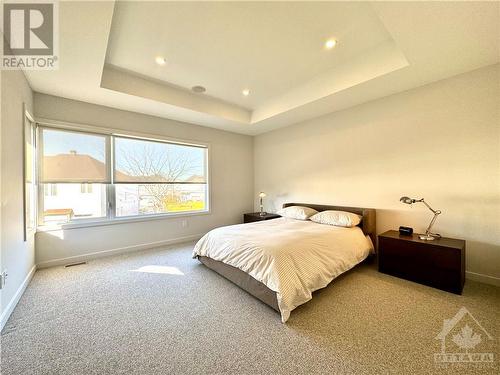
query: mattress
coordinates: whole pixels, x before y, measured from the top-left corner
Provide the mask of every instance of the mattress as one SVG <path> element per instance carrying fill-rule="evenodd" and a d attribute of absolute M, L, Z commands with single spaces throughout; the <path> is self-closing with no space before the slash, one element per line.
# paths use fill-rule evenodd
<path fill-rule="evenodd" d="M 275 293 L 282 321 L 286 322 L 294 308 L 310 300 L 314 291 L 328 285 L 334 278 L 353 267 L 365 259 L 373 249 L 373 245 L 359 227 L 345 228 L 294 219 L 281 218 L 271 220 L 223 227 L 212 230 L 199 240 L 193 251 L 193 257 L 207 257 L 234 267 L 246 273 Z"/>

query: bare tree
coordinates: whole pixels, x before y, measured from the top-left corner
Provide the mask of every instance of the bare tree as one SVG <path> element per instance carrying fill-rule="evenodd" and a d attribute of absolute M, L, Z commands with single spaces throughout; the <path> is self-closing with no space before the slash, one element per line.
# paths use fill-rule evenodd
<path fill-rule="evenodd" d="M 176 202 L 179 198 L 173 183 L 194 173 L 200 169 L 199 162 L 196 157 L 186 151 L 179 151 L 173 152 L 167 147 L 161 150 L 157 147 L 154 147 L 150 144 L 145 144 L 142 149 L 128 150 L 123 150 L 120 154 L 124 160 L 117 167 L 120 173 L 128 176 L 122 176 L 130 182 L 136 180 L 137 184 L 141 185 L 152 198 L 155 211 L 162 211 L 165 207 L 166 201 L 172 201 Z"/>

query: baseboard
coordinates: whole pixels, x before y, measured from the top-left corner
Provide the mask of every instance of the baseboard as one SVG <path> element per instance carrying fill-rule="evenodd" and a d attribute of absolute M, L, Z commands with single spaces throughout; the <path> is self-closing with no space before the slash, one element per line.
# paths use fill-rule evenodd
<path fill-rule="evenodd" d="M 2 331 L 9 318 L 16 306 L 20 299 L 30 282 L 38 266 L 34 265 L 31 269 L 26 277 L 21 284 L 3 312 L 0 317 L 0 332 Z"/>
<path fill-rule="evenodd" d="M 500 278 L 492 276 L 482 274 L 468 271 L 466 271 L 466 279 L 467 279 L 484 283 L 497 286 L 500 286 Z"/>
<path fill-rule="evenodd" d="M 184 242 L 195 241 L 201 238 L 205 234 L 197 234 L 188 236 L 165 240 L 129 246 L 84 254 L 75 256 L 55 259 L 37 263 L 37 267 L 38 269 L 64 265 L 77 262 L 86 261 L 93 259 L 131 252 L 165 246 Z"/>

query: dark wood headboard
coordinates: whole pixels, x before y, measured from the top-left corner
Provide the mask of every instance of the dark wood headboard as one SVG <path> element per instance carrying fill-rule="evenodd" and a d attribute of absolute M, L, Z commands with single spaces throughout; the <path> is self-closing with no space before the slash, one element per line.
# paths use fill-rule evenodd
<path fill-rule="evenodd" d="M 308 207 L 314 209 L 319 212 L 328 210 L 345 211 L 354 213 L 362 216 L 362 219 L 359 225 L 362 229 L 365 235 L 369 235 L 373 243 L 374 247 L 376 247 L 376 210 L 371 208 L 347 207 L 339 206 L 323 205 L 303 203 L 284 203 L 283 208 L 291 206 L 301 206 Z"/>

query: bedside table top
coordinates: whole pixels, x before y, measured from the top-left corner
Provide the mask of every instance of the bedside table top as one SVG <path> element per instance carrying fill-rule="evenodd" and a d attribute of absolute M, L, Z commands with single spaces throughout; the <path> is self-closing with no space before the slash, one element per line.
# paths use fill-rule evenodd
<path fill-rule="evenodd" d="M 267 213 L 261 217 L 260 212 L 254 212 L 252 213 L 246 213 L 243 215 L 253 216 L 251 217 L 266 218 L 277 218 L 281 217 L 280 215 L 272 213 Z"/>
<path fill-rule="evenodd" d="M 434 239 L 430 241 L 426 240 L 422 240 L 419 238 L 419 234 L 414 233 L 410 236 L 402 235 L 398 231 L 394 230 L 389 230 L 379 235 L 379 237 L 382 237 L 406 241 L 439 246 L 458 249 L 461 249 L 465 247 L 465 240 L 443 237 Z"/>

